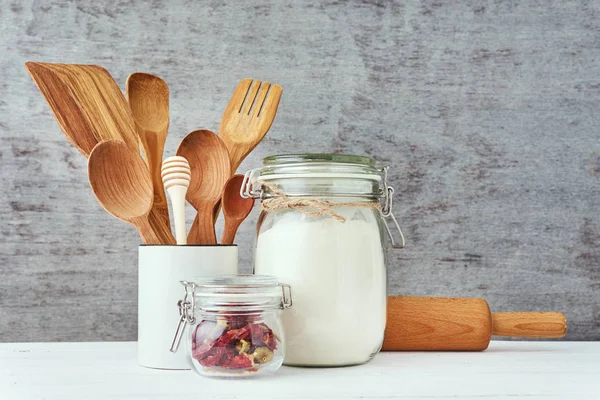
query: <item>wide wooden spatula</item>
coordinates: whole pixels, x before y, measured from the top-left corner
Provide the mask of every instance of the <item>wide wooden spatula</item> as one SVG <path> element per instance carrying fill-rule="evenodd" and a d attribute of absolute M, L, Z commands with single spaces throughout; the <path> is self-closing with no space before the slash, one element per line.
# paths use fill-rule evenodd
<path fill-rule="evenodd" d="M 60 127 L 67 138 L 84 156 L 88 157 L 95 146 L 103 140 L 120 140 L 133 149 L 137 149 L 138 141 L 133 122 L 133 117 L 124 97 L 114 80 L 104 68 L 94 65 L 62 64 L 27 62 L 26 67 L 31 76 L 50 106 Z"/>

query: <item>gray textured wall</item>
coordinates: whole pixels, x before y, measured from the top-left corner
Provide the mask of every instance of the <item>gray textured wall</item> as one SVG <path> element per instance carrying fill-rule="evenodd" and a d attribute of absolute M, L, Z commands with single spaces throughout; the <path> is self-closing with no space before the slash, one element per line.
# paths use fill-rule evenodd
<path fill-rule="evenodd" d="M 408 248 L 394 253 L 390 267 L 390 294 L 484 296 L 495 310 L 561 310 L 570 320 L 569 338 L 600 340 L 600 3 L 589 1 L 467 1 L 463 2 L 413 1 L 228 2 L 216 1 L 4 1 L 0 1 L 0 175 L 2 190 L 0 201 L 0 341 L 63 340 L 131 340 L 136 338 L 136 246 L 139 240 L 133 229 L 105 213 L 96 202 L 87 183 L 86 162 L 65 140 L 44 100 L 23 68 L 24 61 L 96 63 L 108 68 L 122 87 L 129 72 L 152 71 L 170 84 L 172 121 L 167 151 L 172 153 L 185 133 L 200 127 L 217 130 L 222 112 L 238 80 L 249 76 L 282 84 L 284 96 L 272 131 L 241 168 L 257 166 L 264 155 L 293 151 L 346 152 L 370 155 L 392 166 L 392 180 L 398 194 L 396 213 L 407 234 Z M 243 270 L 250 269 L 255 215 L 240 231 Z"/>

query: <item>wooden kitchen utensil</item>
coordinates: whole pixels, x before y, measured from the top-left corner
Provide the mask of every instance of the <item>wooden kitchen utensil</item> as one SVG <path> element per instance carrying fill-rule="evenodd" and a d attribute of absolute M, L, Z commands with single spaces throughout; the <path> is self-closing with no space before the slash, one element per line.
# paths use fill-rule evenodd
<path fill-rule="evenodd" d="M 100 133 L 94 130 L 87 118 L 80 109 L 76 99 L 69 88 L 55 72 L 48 68 L 42 63 L 27 62 L 26 68 L 37 86 L 48 103 L 62 131 L 75 148 L 87 157 L 94 147 L 101 139 L 99 139 Z M 113 134 L 112 131 L 107 134 Z"/>
<path fill-rule="evenodd" d="M 186 197 L 188 201 L 198 212 L 188 235 L 187 242 L 191 244 L 216 244 L 216 236 L 214 226 L 214 208 L 220 200 L 223 188 L 230 176 L 231 166 L 227 149 L 219 137 L 213 132 L 206 130 L 196 130 L 187 135 L 180 144 L 176 154 L 187 159 L 191 169 L 192 179 Z"/>
<path fill-rule="evenodd" d="M 88 157 L 95 145 L 104 140 L 121 140 L 132 148 L 137 148 L 138 142 L 133 123 L 133 117 L 120 90 L 108 72 L 104 68 L 92 65 L 58 64 L 27 62 L 26 67 L 38 87 L 48 102 L 61 128 L 71 143 L 83 154 Z"/>
<path fill-rule="evenodd" d="M 120 140 L 133 150 L 139 151 L 139 145 L 132 113 L 128 104 L 118 86 L 106 69 L 94 65 L 58 64 L 27 62 L 26 67 L 50 106 L 61 128 L 69 140 L 84 156 L 88 157 L 93 148 L 103 140 Z M 163 244 L 174 244 L 175 240 L 164 217 L 153 209 L 148 217 L 153 228 L 158 236 L 164 238 Z"/>
<path fill-rule="evenodd" d="M 242 198 L 240 192 L 242 183 L 244 179 L 244 175 L 237 174 L 230 178 L 227 182 L 223 191 L 222 200 L 222 204 L 225 221 L 224 232 L 221 240 L 221 244 L 233 244 L 235 236 L 239 226 L 252 210 L 254 203 L 254 198 Z"/>
<path fill-rule="evenodd" d="M 283 89 L 278 85 L 251 79 L 244 79 L 237 86 L 224 112 L 220 125 L 220 137 L 226 145 L 230 156 L 232 173 L 233 175 L 246 156 L 259 144 L 270 128 L 275 117 Z"/>
<path fill-rule="evenodd" d="M 382 351 L 420 351 L 424 350 L 441 351 L 445 350 L 452 351 L 466 350 L 471 351 L 485 350 L 488 346 L 492 335 L 534 338 L 559 338 L 565 336 L 567 327 L 565 316 L 561 313 L 553 312 L 525 312 L 491 313 L 488 304 L 485 300 L 476 298 L 446 298 L 402 296 L 398 297 L 388 297 L 387 308 L 387 323 Z"/>
<path fill-rule="evenodd" d="M 169 90 L 166 82 L 154 75 L 139 72 L 131 74 L 126 82 L 127 96 L 134 118 L 136 130 L 142 144 L 153 182 L 154 196 L 153 209 L 166 225 L 170 224 L 168 207 L 165 192 L 161 178 L 161 168 L 163 153 L 169 125 Z"/>
<path fill-rule="evenodd" d="M 164 160 L 161 171 L 162 181 L 166 190 L 169 194 L 173 211 L 174 223 L 175 226 L 177 245 L 183 245 L 187 244 L 187 237 L 185 215 L 185 200 L 187 191 L 190 184 L 191 176 L 191 172 L 188 161 L 184 157 L 174 156 Z"/>
<path fill-rule="evenodd" d="M 163 244 L 163 238 L 157 235 L 150 225 L 149 216 L 153 198 L 152 182 L 147 167 L 137 151 L 130 149 L 124 142 L 111 140 L 102 142 L 93 149 L 88 160 L 88 176 L 93 191 L 97 199 L 107 212 L 119 219 L 134 225 L 138 231 L 144 243 L 149 244 Z"/>

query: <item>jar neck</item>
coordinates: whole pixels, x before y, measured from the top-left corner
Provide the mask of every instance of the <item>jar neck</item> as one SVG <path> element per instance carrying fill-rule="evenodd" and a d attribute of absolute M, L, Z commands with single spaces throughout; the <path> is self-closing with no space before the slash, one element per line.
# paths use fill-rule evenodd
<path fill-rule="evenodd" d="M 305 177 L 300 176 L 291 178 L 282 178 L 272 179 L 268 177 L 261 178 L 258 182 L 263 188 L 262 198 L 277 197 L 280 193 L 290 197 L 312 197 L 332 199 L 333 202 L 337 198 L 353 199 L 352 201 L 376 201 L 381 197 L 381 190 L 379 181 L 369 179 L 351 178 L 338 179 L 329 177 Z"/>
<path fill-rule="evenodd" d="M 252 295 L 252 296 L 240 294 L 232 296 L 213 296 L 215 297 L 199 296 L 196 299 L 196 307 L 201 310 L 207 312 L 229 312 L 233 313 L 246 312 L 263 312 L 267 310 L 277 310 L 282 308 L 281 295 L 281 291 L 279 294 L 274 296 L 264 295 Z"/>
<path fill-rule="evenodd" d="M 203 316 L 212 316 L 216 317 L 225 316 L 239 316 L 258 317 L 262 315 L 269 314 L 278 313 L 282 310 L 279 308 L 269 308 L 250 310 L 244 310 L 236 308 L 231 307 L 229 308 L 223 308 L 218 311 L 213 310 L 209 310 L 201 308 L 197 310 L 205 315 Z"/>

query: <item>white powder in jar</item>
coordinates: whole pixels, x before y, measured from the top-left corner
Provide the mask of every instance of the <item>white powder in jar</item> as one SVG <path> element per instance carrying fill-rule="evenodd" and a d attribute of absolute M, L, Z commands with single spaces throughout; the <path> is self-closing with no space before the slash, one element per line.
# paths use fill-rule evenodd
<path fill-rule="evenodd" d="M 379 351 L 383 339 L 386 317 L 386 279 L 385 260 L 380 229 L 373 209 L 351 209 L 352 213 L 344 216 L 348 219 L 343 223 L 329 217 L 313 218 L 294 211 L 268 215 L 258 236 L 255 258 L 255 274 L 276 276 L 280 282 L 290 284 L 292 288 L 293 306 L 281 313 L 285 332 L 285 364 L 311 366 L 338 366 L 364 363 Z"/>

